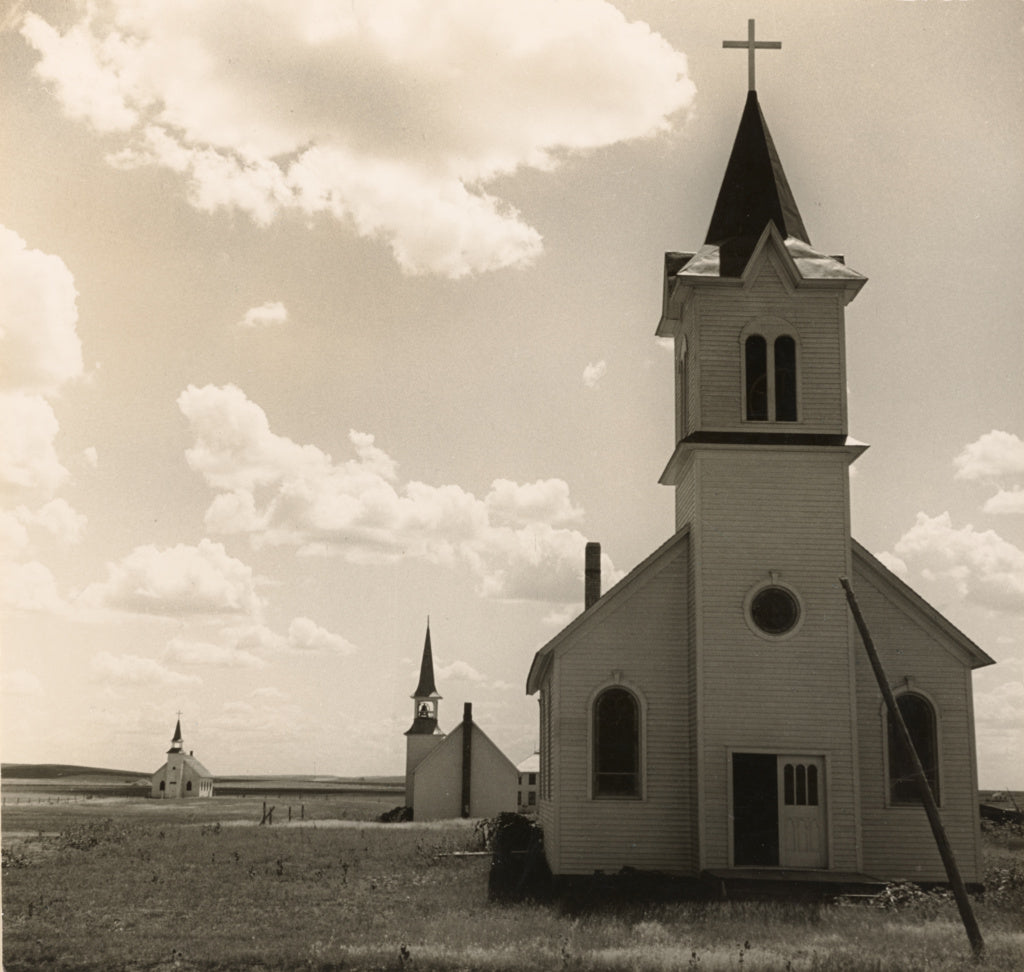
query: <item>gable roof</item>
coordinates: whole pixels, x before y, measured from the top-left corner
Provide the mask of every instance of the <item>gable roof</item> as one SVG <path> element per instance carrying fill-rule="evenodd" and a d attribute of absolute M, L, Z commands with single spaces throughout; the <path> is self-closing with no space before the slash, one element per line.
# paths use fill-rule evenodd
<path fill-rule="evenodd" d="M 869 574 L 871 580 L 893 603 L 916 621 L 931 628 L 953 644 L 965 654 L 972 669 L 983 667 L 996 663 L 991 657 L 858 542 L 851 539 L 854 568 L 861 568 Z"/>
<path fill-rule="evenodd" d="M 597 619 L 624 599 L 651 573 L 656 572 L 675 551 L 677 546 L 689 538 L 689 527 L 685 526 L 671 537 L 604 594 L 589 608 L 585 610 L 535 653 L 526 684 L 526 693 L 531 696 L 538 690 L 553 654 L 559 646 L 594 623 L 598 623 Z"/>
<path fill-rule="evenodd" d="M 475 737 L 479 737 L 499 760 L 505 763 L 513 773 L 517 773 L 516 767 L 508 757 L 475 721 L 468 722 L 464 720 L 441 742 L 436 745 L 416 766 L 413 771 L 413 776 L 417 775 L 432 763 L 442 758 L 441 754 L 450 747 L 455 747 L 461 751 L 463 734 L 467 723 Z"/>
<path fill-rule="evenodd" d="M 809 237 L 755 93 L 752 89 L 748 95 L 704 244 L 719 247 L 722 276 L 740 276 L 766 225 L 773 222 L 784 238 L 793 237 L 809 245 Z"/>
<path fill-rule="evenodd" d="M 213 775 L 198 759 L 191 755 L 183 755 L 182 760 L 183 766 L 190 768 L 199 776 L 204 777 L 213 778 Z M 166 762 L 151 776 L 158 776 L 166 771 L 168 763 Z"/>

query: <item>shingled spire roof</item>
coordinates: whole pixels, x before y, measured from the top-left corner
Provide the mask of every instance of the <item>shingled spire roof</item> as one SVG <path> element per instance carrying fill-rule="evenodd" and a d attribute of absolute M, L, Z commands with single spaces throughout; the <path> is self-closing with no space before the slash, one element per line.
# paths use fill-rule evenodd
<path fill-rule="evenodd" d="M 183 746 L 183 740 L 180 723 L 180 716 L 177 720 L 173 738 L 172 736 L 171 747 L 167 753 L 180 752 Z"/>
<path fill-rule="evenodd" d="M 429 622 L 428 620 L 418 685 L 412 698 L 423 698 L 440 697 L 435 686 Z"/>
<path fill-rule="evenodd" d="M 773 222 L 783 238 L 793 237 L 809 244 L 808 236 L 757 99 L 756 91 L 749 92 L 705 242 L 720 249 L 720 275 L 734 277 L 741 274 L 767 225 Z"/>

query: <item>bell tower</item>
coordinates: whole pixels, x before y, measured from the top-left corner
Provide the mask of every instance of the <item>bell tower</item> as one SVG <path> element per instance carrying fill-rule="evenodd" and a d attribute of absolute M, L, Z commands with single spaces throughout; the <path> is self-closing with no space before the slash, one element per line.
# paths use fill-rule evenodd
<path fill-rule="evenodd" d="M 837 257 L 814 250 L 753 87 L 754 38 L 752 21 L 748 42 L 725 42 L 750 51 L 750 86 L 705 240 L 696 252 L 666 254 L 662 314 L 657 333 L 675 341 L 676 446 L 660 481 L 676 488 L 676 530 L 688 529 L 692 554 L 690 599 L 695 648 L 692 665 L 705 785 L 698 796 L 709 828 L 701 853 L 737 865 L 858 866 L 857 832 L 826 820 L 824 805 L 832 797 L 855 806 L 856 703 L 853 679 L 853 644 L 839 578 L 851 572 L 848 467 L 867 447 L 847 437 L 844 309 L 867 280 Z M 763 793 L 796 768 L 813 775 L 815 810 L 793 825 L 815 829 L 815 835 L 793 837 L 806 853 L 787 848 L 781 809 L 777 811 L 781 838 L 770 852 L 758 848 L 756 833 Z"/>
<path fill-rule="evenodd" d="M 413 772 L 422 760 L 445 738 L 445 733 L 438 728 L 438 703 L 442 698 L 435 687 L 430 629 L 428 619 L 418 684 L 411 698 L 414 702 L 414 716 L 412 724 L 405 734 L 407 739 L 406 782 L 405 806 L 413 807 Z"/>

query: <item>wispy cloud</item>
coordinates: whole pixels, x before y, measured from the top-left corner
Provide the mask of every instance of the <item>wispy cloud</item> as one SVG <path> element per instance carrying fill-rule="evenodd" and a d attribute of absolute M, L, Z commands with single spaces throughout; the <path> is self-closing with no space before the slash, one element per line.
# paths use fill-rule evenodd
<path fill-rule="evenodd" d="M 254 328 L 284 324 L 288 319 L 288 310 L 282 302 L 267 302 L 259 306 L 250 308 L 239 322 L 239 326 L 247 328 Z"/>
<path fill-rule="evenodd" d="M 196 675 L 187 675 L 173 671 L 155 659 L 131 654 L 115 654 L 102 650 L 91 658 L 91 666 L 94 677 L 105 682 L 117 684 L 170 687 L 200 684 L 202 680 Z"/>
<path fill-rule="evenodd" d="M 583 372 L 583 381 L 586 386 L 590 388 L 595 388 L 607 371 L 607 366 L 605 360 L 601 360 L 595 363 L 588 363 Z"/>

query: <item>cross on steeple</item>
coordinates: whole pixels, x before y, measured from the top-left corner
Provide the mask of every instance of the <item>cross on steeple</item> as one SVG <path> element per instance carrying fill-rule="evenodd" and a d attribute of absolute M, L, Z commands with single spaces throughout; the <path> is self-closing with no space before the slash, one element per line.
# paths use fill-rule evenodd
<path fill-rule="evenodd" d="M 755 49 L 781 49 L 781 42 L 763 41 L 755 41 L 755 20 L 751 18 L 748 22 L 748 39 L 744 41 L 723 41 L 723 48 L 740 49 L 745 47 L 748 51 L 748 82 L 750 91 L 755 91 Z"/>

